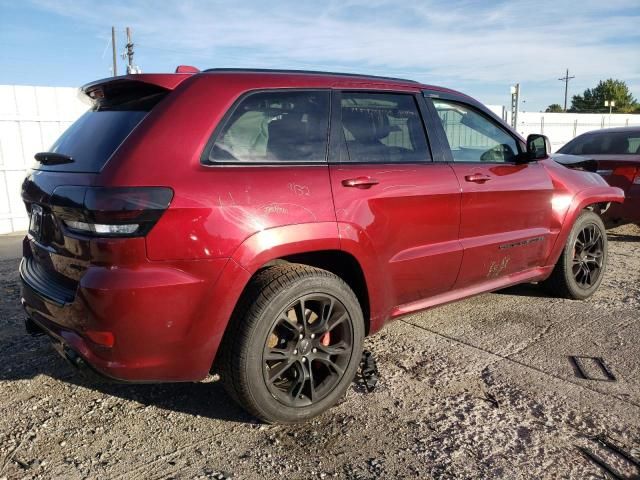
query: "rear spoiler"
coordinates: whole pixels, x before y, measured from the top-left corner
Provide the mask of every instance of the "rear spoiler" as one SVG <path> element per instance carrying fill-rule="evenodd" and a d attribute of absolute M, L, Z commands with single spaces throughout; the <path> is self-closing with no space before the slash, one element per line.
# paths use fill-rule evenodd
<path fill-rule="evenodd" d="M 116 100 L 124 94 L 128 96 L 131 94 L 139 96 L 143 96 L 152 95 L 160 93 L 167 93 L 173 90 L 185 80 L 193 75 L 193 73 L 179 73 L 175 74 L 137 74 L 114 77 L 109 77 L 85 84 L 80 89 L 80 96 L 82 100 L 93 105 L 101 105 L 110 103 Z"/>
<path fill-rule="evenodd" d="M 598 163 L 596 160 L 590 159 L 586 157 L 576 155 L 560 154 L 552 154 L 552 159 L 558 163 L 568 168 L 587 171 L 592 172 L 597 172 L 598 168 Z"/>

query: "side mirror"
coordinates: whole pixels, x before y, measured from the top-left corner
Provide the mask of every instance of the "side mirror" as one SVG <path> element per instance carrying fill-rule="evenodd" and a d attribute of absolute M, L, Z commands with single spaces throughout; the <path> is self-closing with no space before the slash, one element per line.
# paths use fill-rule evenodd
<path fill-rule="evenodd" d="M 526 145 L 527 143 L 527 154 L 528 160 L 535 160 L 548 158 L 551 152 L 551 145 L 549 139 L 545 135 L 537 134 L 530 134 L 527 138 Z"/>

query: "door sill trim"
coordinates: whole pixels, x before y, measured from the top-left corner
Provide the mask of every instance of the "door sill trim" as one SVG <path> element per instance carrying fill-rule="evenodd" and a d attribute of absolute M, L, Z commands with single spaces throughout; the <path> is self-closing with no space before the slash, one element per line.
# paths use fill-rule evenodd
<path fill-rule="evenodd" d="M 549 276 L 554 266 L 532 268 L 525 271 L 494 279 L 475 285 L 453 290 L 424 299 L 397 306 L 392 309 L 390 317 L 393 318 L 442 305 L 473 296 L 509 287 L 518 284 L 543 280 Z"/>

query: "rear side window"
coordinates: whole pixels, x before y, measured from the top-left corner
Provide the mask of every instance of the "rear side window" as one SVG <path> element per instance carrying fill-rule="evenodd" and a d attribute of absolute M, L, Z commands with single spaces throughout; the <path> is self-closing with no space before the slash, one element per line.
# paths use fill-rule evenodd
<path fill-rule="evenodd" d="M 439 99 L 433 99 L 434 106 L 440 118 L 443 127 L 455 162 L 482 162 L 497 163 L 514 161 L 519 153 L 518 145 L 515 139 L 495 122 L 463 104 Z"/>
<path fill-rule="evenodd" d="M 431 160 L 424 127 L 413 95 L 400 94 L 343 92 L 341 100 L 342 124 L 349 160 L 353 162 L 388 163 L 419 162 Z"/>
<path fill-rule="evenodd" d="M 640 154 L 640 133 L 636 132 L 600 132 L 602 133 L 587 134 L 579 136 L 560 149 L 558 153 L 577 155 L 593 155 L 604 154 L 629 155 Z"/>
<path fill-rule="evenodd" d="M 250 94 L 242 100 L 232 112 L 217 135 L 209 155 L 209 160 L 213 162 L 286 163 L 326 162 L 329 116 L 329 91 L 275 91 Z"/>
<path fill-rule="evenodd" d="M 39 170 L 99 173 L 109 159 L 127 137 L 146 116 L 157 103 L 168 93 L 154 86 L 139 86 L 132 81 L 130 85 L 108 90 L 104 98 L 94 103 L 93 107 L 72 124 L 47 151 L 63 154 L 69 156 L 74 160 L 70 163 L 47 165 L 37 163 L 32 167 Z"/>

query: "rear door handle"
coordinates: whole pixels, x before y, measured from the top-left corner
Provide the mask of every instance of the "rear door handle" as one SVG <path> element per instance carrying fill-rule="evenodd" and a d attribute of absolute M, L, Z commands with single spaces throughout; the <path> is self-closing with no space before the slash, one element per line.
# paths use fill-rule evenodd
<path fill-rule="evenodd" d="M 481 184 L 491 180 L 491 177 L 487 175 L 481 174 L 473 174 L 465 176 L 465 180 L 468 182 L 481 183 Z"/>
<path fill-rule="evenodd" d="M 353 187 L 363 189 L 367 189 L 379 183 L 380 182 L 376 179 L 366 176 L 354 177 L 356 178 L 345 179 L 341 182 L 344 187 Z"/>

